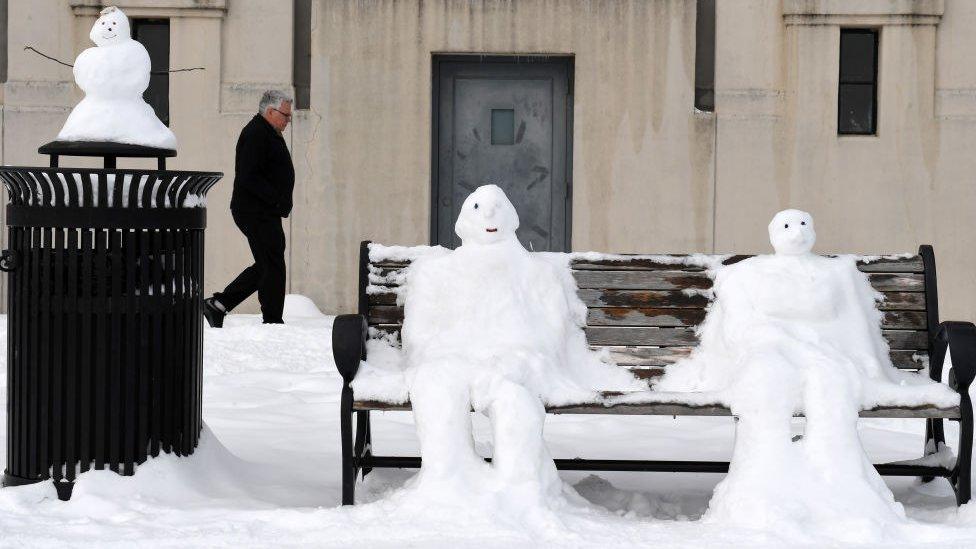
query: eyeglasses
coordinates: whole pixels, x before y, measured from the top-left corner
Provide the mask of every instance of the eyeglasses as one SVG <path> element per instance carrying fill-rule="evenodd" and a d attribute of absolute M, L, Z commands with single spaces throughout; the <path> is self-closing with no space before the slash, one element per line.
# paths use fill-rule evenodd
<path fill-rule="evenodd" d="M 292 113 L 285 113 L 276 108 L 271 107 L 273 108 L 272 109 L 288 119 L 289 121 L 292 117 Z"/>

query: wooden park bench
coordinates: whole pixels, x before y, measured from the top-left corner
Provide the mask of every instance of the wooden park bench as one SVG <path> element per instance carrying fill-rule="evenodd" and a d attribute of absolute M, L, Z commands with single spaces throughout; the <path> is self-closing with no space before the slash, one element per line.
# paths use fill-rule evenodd
<path fill-rule="evenodd" d="M 932 246 L 921 246 L 917 256 L 859 260 L 858 269 L 867 273 L 874 288 L 883 293 L 883 334 L 890 346 L 892 361 L 897 368 L 918 372 L 940 382 L 947 347 L 951 347 L 952 367 L 948 383 L 960 393 L 960 406 L 946 409 L 931 405 L 908 407 L 880 407 L 861 411 L 861 417 L 888 418 L 919 418 L 927 420 L 925 455 L 933 454 L 944 442 L 943 419 L 961 422 L 957 462 L 953 468 L 929 463 L 893 463 L 875 465 L 881 475 L 949 478 L 960 505 L 970 500 L 973 423 L 972 405 L 968 391 L 976 373 L 976 328 L 972 323 L 939 322 L 935 263 Z M 704 318 L 712 281 L 703 268 L 681 256 L 620 256 L 596 262 L 573 258 L 571 265 L 581 300 L 588 306 L 587 341 L 594 349 L 607 348 L 613 360 L 647 380 L 662 374 L 669 364 L 688 355 L 697 343 L 694 329 Z M 420 457 L 372 455 L 369 412 L 374 411 L 410 410 L 409 404 L 357 400 L 350 385 L 365 355 L 366 339 L 399 332 L 404 310 L 396 304 L 395 286 L 402 277 L 389 276 L 407 267 L 407 262 L 370 261 L 370 242 L 363 242 L 360 253 L 358 314 L 337 316 L 333 330 L 333 357 L 344 382 L 341 396 L 342 504 L 353 504 L 356 478 L 378 467 L 419 468 Z M 731 416 L 729 408 L 717 404 L 685 403 L 670 401 L 610 404 L 598 403 L 546 408 L 549 414 L 586 414 Z M 558 470 L 582 470 L 727 473 L 729 462 L 583 459 L 555 459 Z M 722 264 L 733 264 L 749 256 L 722 257 Z"/>

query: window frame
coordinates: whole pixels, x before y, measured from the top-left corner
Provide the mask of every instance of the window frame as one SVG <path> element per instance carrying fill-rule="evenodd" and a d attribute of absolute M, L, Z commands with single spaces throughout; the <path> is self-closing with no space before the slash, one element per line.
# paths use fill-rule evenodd
<path fill-rule="evenodd" d="M 841 27 L 838 37 L 838 74 L 837 97 L 837 135 L 842 136 L 878 136 L 879 68 L 881 33 L 881 29 L 877 27 L 859 27 Z M 871 35 L 873 39 L 872 77 L 870 84 L 863 82 L 845 82 L 843 75 L 843 50 L 845 34 L 860 34 Z M 844 130 L 842 122 L 843 114 L 841 108 L 842 90 L 846 86 L 871 86 L 872 94 L 871 111 L 871 126 L 869 131 L 858 131 Z"/>

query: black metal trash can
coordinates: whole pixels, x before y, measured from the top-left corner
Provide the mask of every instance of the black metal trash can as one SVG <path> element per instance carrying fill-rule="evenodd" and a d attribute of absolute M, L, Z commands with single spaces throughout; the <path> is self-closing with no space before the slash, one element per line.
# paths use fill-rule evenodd
<path fill-rule="evenodd" d="M 144 170 L 0 167 L 0 176 L 8 192 L 8 244 L 0 268 L 8 271 L 7 462 L 2 485 L 9 486 L 53 479 L 62 499 L 68 499 L 75 476 L 94 467 L 132 476 L 136 466 L 162 451 L 188 456 L 197 447 L 202 425 L 202 292 L 204 259 L 205 195 L 223 175 L 219 173 Z"/>

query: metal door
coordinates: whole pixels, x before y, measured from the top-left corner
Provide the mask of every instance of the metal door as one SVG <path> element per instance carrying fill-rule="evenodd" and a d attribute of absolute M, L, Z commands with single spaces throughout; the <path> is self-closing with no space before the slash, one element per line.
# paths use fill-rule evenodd
<path fill-rule="evenodd" d="M 537 251 L 568 251 L 570 247 L 570 217 L 572 74 L 571 59 L 531 57 L 509 58 L 469 56 L 435 58 L 435 133 L 432 226 L 432 242 L 452 249 L 461 243 L 454 233 L 454 223 L 464 200 L 471 191 L 484 184 L 496 184 L 504 190 L 515 206 L 520 218 L 519 239 L 527 249 Z"/>

